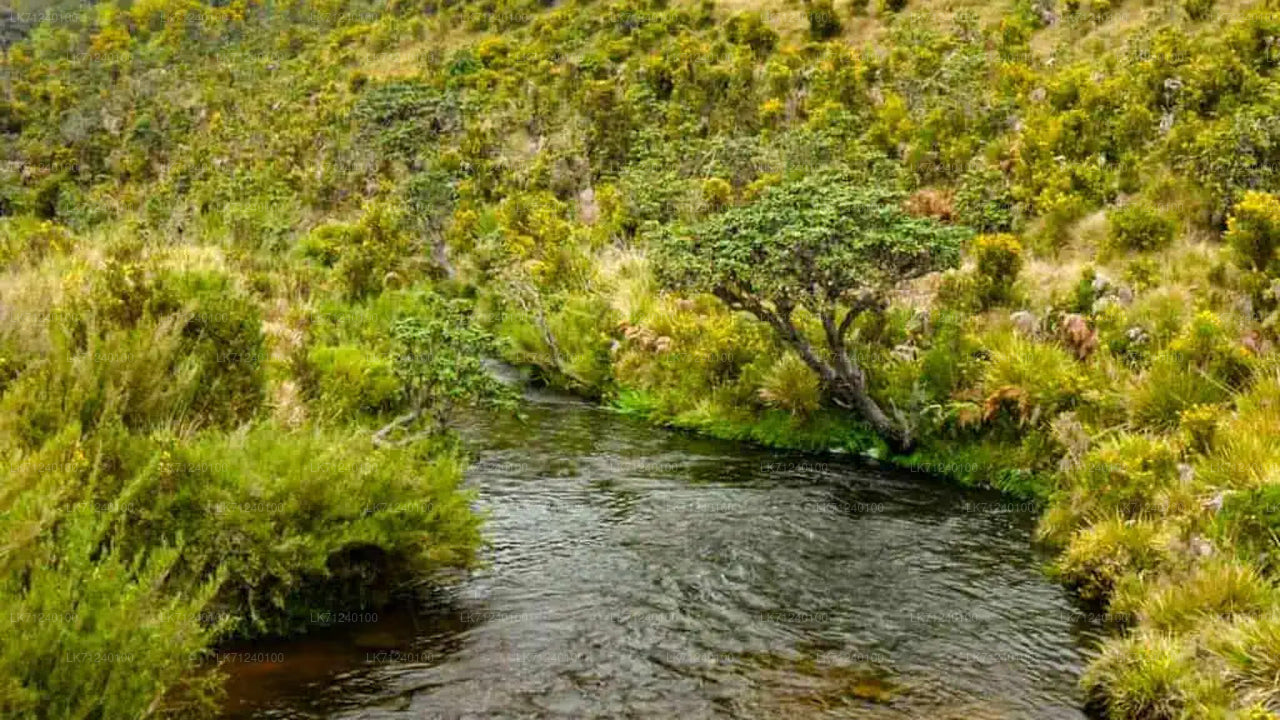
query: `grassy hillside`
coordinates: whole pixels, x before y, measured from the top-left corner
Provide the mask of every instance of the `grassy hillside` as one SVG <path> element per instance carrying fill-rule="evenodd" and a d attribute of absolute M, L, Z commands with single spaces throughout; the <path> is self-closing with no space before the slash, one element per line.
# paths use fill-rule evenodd
<path fill-rule="evenodd" d="M 475 363 L 492 334 L 501 353 L 553 382 L 659 422 L 772 445 L 865 452 L 1043 501 L 1040 539 L 1060 550 L 1053 573 L 1116 618 L 1117 631 L 1083 679 L 1093 705 L 1115 718 L 1271 717 L 1280 712 L 1280 613 L 1275 586 L 1280 495 L 1280 366 L 1275 351 L 1280 269 L 1279 13 L 1261 4 L 1217 2 L 941 2 L 802 4 L 647 2 L 228 2 L 140 0 L 0 18 L 8 44 L 0 74 L 0 453 L 8 470 L 0 494 L 4 604 L 34 615 L 86 614 L 0 652 L 0 709 L 33 717 L 63 717 L 71 694 L 82 717 L 199 713 L 214 690 L 188 654 L 228 632 L 285 632 L 298 611 L 322 602 L 378 602 L 348 595 L 367 571 L 394 585 L 470 560 L 477 529 L 456 489 L 457 458 L 443 426 L 452 402 L 493 399 Z M 66 670 L 70 643 L 135 659 Z M 283 554 L 265 538 L 279 529 L 298 533 L 297 548 Z M 870 406 L 910 444 L 877 429 Z M 210 503 L 249 509 L 229 514 L 199 514 Z M 350 503 L 381 493 L 377 513 Z M 386 512 L 426 492 L 432 503 Z M 334 456 L 318 473 L 304 459 Z"/>

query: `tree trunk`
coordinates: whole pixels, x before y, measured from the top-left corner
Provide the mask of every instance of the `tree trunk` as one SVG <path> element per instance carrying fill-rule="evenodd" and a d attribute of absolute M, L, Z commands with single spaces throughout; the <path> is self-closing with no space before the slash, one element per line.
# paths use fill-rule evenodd
<path fill-rule="evenodd" d="M 456 278 L 456 272 L 449 258 L 446 244 L 442 235 L 438 235 L 431 241 L 433 261 L 444 274 L 446 279 L 453 280 Z"/>
<path fill-rule="evenodd" d="M 914 447 L 914 440 L 908 427 L 892 421 L 865 389 L 865 378 L 856 386 L 841 376 L 838 386 L 831 389 L 843 400 L 842 404 L 856 410 L 890 446 L 896 454 L 908 454 Z"/>
<path fill-rule="evenodd" d="M 876 306 L 874 300 L 851 308 L 841 323 L 835 324 L 835 304 L 819 313 L 831 358 L 831 362 L 819 356 L 808 339 L 795 325 L 792 319 L 793 306 L 785 302 L 776 302 L 776 311 L 747 295 L 722 288 L 715 293 L 732 308 L 745 310 L 771 325 L 780 336 L 798 353 L 801 358 L 818 376 L 837 404 L 860 415 L 897 454 L 908 454 L 914 447 L 914 439 L 907 423 L 893 421 L 868 393 L 865 372 L 848 353 L 844 340 L 853 320 L 859 313 Z"/>

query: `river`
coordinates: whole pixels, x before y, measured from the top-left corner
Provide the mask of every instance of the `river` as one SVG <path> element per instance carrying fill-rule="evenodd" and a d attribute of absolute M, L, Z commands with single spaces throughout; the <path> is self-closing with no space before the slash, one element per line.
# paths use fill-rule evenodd
<path fill-rule="evenodd" d="M 964 490 L 924 474 L 876 469 L 852 460 L 774 452 L 672 432 L 557 396 L 534 395 L 522 420 L 494 417 L 470 421 L 464 433 L 477 456 L 467 475 L 487 520 L 487 566 L 441 596 L 430 611 L 394 611 L 346 616 L 330 629 L 295 640 L 254 644 L 255 662 L 229 663 L 227 718 L 785 718 L 1083 719 L 1076 679 L 1100 631 L 1040 569 L 1047 558 L 1030 546 L 1033 512 L 997 494 Z"/>

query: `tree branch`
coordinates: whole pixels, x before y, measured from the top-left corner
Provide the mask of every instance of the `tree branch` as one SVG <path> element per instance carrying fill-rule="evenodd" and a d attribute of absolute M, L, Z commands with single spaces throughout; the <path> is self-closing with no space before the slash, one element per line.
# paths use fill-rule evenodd
<path fill-rule="evenodd" d="M 378 447 L 392 447 L 406 444 L 406 441 L 396 442 L 388 441 L 387 436 L 396 429 L 407 427 L 420 418 L 423 413 L 422 407 L 418 406 L 414 410 L 407 414 L 398 417 L 377 431 L 372 437 L 373 444 Z M 409 440 L 412 441 L 416 437 Z"/>

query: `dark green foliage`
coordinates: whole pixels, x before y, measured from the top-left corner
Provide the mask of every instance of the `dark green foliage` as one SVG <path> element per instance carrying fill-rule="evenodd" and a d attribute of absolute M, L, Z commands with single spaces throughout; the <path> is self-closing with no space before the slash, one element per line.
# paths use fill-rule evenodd
<path fill-rule="evenodd" d="M 310 383 L 309 391 L 326 414 L 347 418 L 366 413 L 377 415 L 394 410 L 400 406 L 402 397 L 401 384 L 394 374 L 390 362 L 365 348 L 351 345 L 321 345 L 311 350 L 307 357 L 307 367 Z"/>
<path fill-rule="evenodd" d="M 974 170 L 963 176 L 955 197 L 955 212 L 960 221 L 978 231 L 991 233 L 1006 232 L 1013 228 L 1015 202 L 1005 176 L 996 169 Z"/>
<path fill-rule="evenodd" d="M 1215 0 L 1181 0 L 1181 6 L 1187 17 L 1193 21 L 1201 21 L 1210 17 L 1213 11 Z"/>
<path fill-rule="evenodd" d="M 376 206 L 368 209 L 357 224 L 335 223 L 319 226 L 299 243 L 299 252 L 330 269 L 345 298 L 358 300 L 380 291 L 389 285 L 405 282 L 420 271 L 425 258 L 412 256 L 413 241 L 403 230 L 402 217 L 390 207 Z"/>
<path fill-rule="evenodd" d="M 238 633 L 255 634 L 305 630 L 305 619 L 311 609 L 383 607 L 401 586 L 423 582 L 445 567 L 464 567 L 472 563 L 478 525 L 468 509 L 466 496 L 456 492 L 461 481 L 458 465 L 449 454 L 440 455 L 425 446 L 371 450 L 366 433 L 291 432 L 268 424 L 257 426 L 242 436 L 206 436 L 189 443 L 159 443 L 152 460 L 124 486 L 120 500 L 123 509 L 111 531 L 119 547 L 140 549 L 183 538 L 185 545 L 169 581 L 179 587 L 200 586 L 216 577 L 217 594 L 210 609 L 235 622 Z"/>
<path fill-rule="evenodd" d="M 1280 544 L 1276 543 L 1280 535 L 1280 485 L 1269 484 L 1232 493 L 1225 498 L 1220 512 L 1215 519 L 1215 529 L 1223 538 L 1227 538 L 1246 556 L 1256 560 L 1273 572 L 1280 569 Z"/>
<path fill-rule="evenodd" d="M 960 243 L 967 231 L 909 216 L 897 206 L 902 196 L 857 175 L 841 171 L 815 172 L 802 179 L 766 189 L 758 202 L 732 209 L 688 230 L 668 234 L 659 247 L 659 274 L 668 285 L 704 292 L 725 291 L 770 302 L 829 303 L 856 298 L 865 293 L 878 294 L 899 281 L 957 263 Z"/>
<path fill-rule="evenodd" d="M 1113 210 L 1109 211 L 1107 216 L 1109 224 L 1108 245 L 1114 251 L 1131 251 L 1146 252 L 1161 249 L 1168 246 L 1172 241 L 1176 228 L 1174 220 L 1150 205 L 1142 202 L 1133 202 Z"/>
<path fill-rule="evenodd" d="M 508 397 L 505 387 L 485 370 L 483 362 L 493 354 L 492 338 L 468 321 L 469 312 L 463 303 L 441 301 L 425 314 L 400 320 L 391 328 L 394 345 L 394 371 L 401 380 L 410 405 L 433 404 L 429 412 L 438 422 L 445 423 L 455 406 Z"/>
<path fill-rule="evenodd" d="M 161 276 L 151 311 L 158 314 L 181 313 L 189 316 L 182 328 L 183 346 L 180 352 L 198 365 L 194 382 L 201 389 L 194 397 L 189 411 L 215 425 L 233 425 L 252 417 L 262 401 L 266 352 L 257 304 L 235 287 L 226 275 L 193 273 L 174 274 Z"/>
<path fill-rule="evenodd" d="M 758 57 L 766 57 L 773 51 L 778 41 L 778 34 L 764 22 L 759 13 L 752 12 L 735 15 L 725 24 L 725 34 L 730 41 L 748 46 Z"/>
<path fill-rule="evenodd" d="M 404 160 L 410 160 L 427 147 L 431 141 L 445 134 L 456 132 L 462 128 L 463 115 L 458 98 L 418 82 L 398 81 L 365 89 L 351 113 L 365 136 L 372 140 L 380 150 Z"/>
<path fill-rule="evenodd" d="M 1241 105 L 1230 115 L 1212 122 L 1187 125 L 1171 139 L 1175 149 L 1175 161 L 1180 168 L 1184 168 L 1214 194 L 1220 223 L 1229 209 L 1247 190 L 1276 187 L 1276 168 L 1280 167 L 1280 130 L 1269 120 L 1275 115 L 1272 109 L 1255 105 Z"/>
<path fill-rule="evenodd" d="M 840 34 L 843 28 L 831 0 L 806 0 L 806 11 L 808 19 L 810 37 L 815 40 L 825 40 Z"/>
<path fill-rule="evenodd" d="M 439 232 L 443 229 L 452 213 L 457 200 L 457 191 L 449 174 L 443 170 L 433 169 L 412 175 L 405 185 L 404 194 L 406 206 L 414 223 L 428 232 Z"/>
<path fill-rule="evenodd" d="M 0 578 L 0 602 L 4 605 L 8 637 L 0 647 L 0 714 L 13 718 L 213 716 L 220 691 L 216 675 L 196 673 L 205 648 L 221 624 L 200 622 L 216 586 L 211 584 L 178 593 L 165 591 L 166 577 L 180 563 L 181 547 L 158 546 L 136 558 L 101 543 L 103 520 L 92 504 L 82 504 L 34 549 L 38 559 L 24 572 L 7 557 Z M 182 688 L 182 698 L 165 696 L 170 688 Z M 0 523 L 6 531 L 13 529 L 8 523 Z"/>

